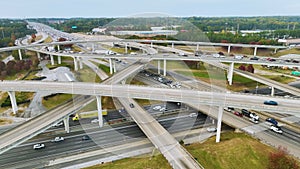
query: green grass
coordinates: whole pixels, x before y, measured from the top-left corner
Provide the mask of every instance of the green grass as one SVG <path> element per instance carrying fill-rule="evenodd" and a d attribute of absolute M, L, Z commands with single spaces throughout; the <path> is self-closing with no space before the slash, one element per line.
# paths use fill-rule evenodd
<path fill-rule="evenodd" d="M 107 66 L 101 64 L 100 63 L 98 67 L 103 70 L 106 74 L 109 74 L 110 72 L 110 68 Z"/>
<path fill-rule="evenodd" d="M 277 57 L 289 54 L 300 54 L 300 49 L 296 48 L 292 48 L 292 49 L 281 50 L 277 52 L 277 53 L 272 56 Z"/>
<path fill-rule="evenodd" d="M 101 80 L 96 74 L 94 71 L 88 68 L 86 68 L 85 65 L 83 69 L 79 69 L 79 70 L 75 72 L 76 79 L 77 79 L 82 82 L 94 82 L 98 83 L 102 81 Z"/>
<path fill-rule="evenodd" d="M 296 81 L 296 79 L 294 78 L 289 77 L 282 75 L 262 75 L 263 77 L 276 81 L 281 83 L 288 84 L 288 83 Z"/>
<path fill-rule="evenodd" d="M 64 102 L 72 98 L 73 95 L 71 94 L 59 94 L 57 95 L 52 97 L 47 99 L 48 100 L 43 99 L 42 103 L 46 109 L 50 109 L 56 107 L 58 105 L 59 105 Z"/>
<path fill-rule="evenodd" d="M 198 161 L 205 169 L 254 169 L 263 169 L 267 168 L 268 162 L 268 156 L 270 152 L 275 152 L 275 149 L 259 142 L 258 140 L 254 139 L 247 135 L 243 133 L 226 132 L 221 135 L 221 143 L 215 143 L 215 137 L 212 137 L 203 143 L 195 143 L 185 147 Z M 87 169 L 94 169 L 98 168 L 107 169 L 117 169 L 121 168 L 136 169 L 169 169 L 170 167 L 165 158 L 161 155 L 157 155 L 150 159 L 149 155 L 145 157 L 128 158 L 101 165 L 97 165 L 92 167 L 88 167 Z"/>

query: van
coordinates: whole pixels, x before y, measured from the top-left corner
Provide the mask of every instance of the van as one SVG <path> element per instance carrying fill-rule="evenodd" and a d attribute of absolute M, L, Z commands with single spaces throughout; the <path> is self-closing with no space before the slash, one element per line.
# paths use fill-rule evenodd
<path fill-rule="evenodd" d="M 278 123 L 275 119 L 271 118 L 267 118 L 266 121 L 267 122 L 271 124 L 272 125 L 273 125 L 277 126 L 278 124 Z"/>

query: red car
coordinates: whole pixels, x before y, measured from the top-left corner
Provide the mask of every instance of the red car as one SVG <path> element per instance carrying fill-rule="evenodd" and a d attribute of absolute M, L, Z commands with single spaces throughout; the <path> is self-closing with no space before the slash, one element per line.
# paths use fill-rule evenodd
<path fill-rule="evenodd" d="M 236 116 L 243 117 L 243 114 L 237 111 L 234 111 L 234 113 Z"/>

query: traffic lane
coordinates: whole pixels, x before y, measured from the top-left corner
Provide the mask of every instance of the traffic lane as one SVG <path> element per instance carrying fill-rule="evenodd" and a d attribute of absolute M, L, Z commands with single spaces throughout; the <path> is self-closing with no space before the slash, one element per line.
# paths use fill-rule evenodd
<path fill-rule="evenodd" d="M 22 155 L 27 158 L 29 157 L 33 159 L 38 158 L 44 156 L 54 155 L 55 153 L 58 154 L 61 152 L 73 151 L 74 148 L 79 148 L 81 152 L 85 147 L 104 145 L 116 143 L 120 142 L 129 141 L 132 139 L 145 138 L 145 135 L 139 129 L 136 125 L 129 128 L 132 129 L 120 129 L 116 131 L 118 132 L 114 134 L 108 133 L 102 133 L 100 136 L 99 133 L 87 134 L 93 139 L 89 141 L 82 141 L 81 136 L 70 139 L 66 138 L 66 140 L 62 142 L 58 143 L 51 143 L 47 142 L 45 143 L 46 147 L 45 149 L 37 150 L 33 150 L 31 146 L 26 146 L 14 149 L 10 151 L 8 156 L 6 152 L 1 160 L 0 158 L 0 164 L 8 161 L 2 161 L 7 158 L 11 158 L 12 160 L 16 160 L 15 155 L 18 154 L 18 160 L 22 160 Z M 177 120 L 176 124 L 171 130 L 171 132 L 181 131 L 184 130 L 192 128 L 186 121 L 185 119 L 192 121 L 195 120 L 189 117 L 184 117 L 186 118 L 179 121 Z M 170 121 L 166 121 L 162 122 L 162 126 L 170 126 L 174 123 L 174 119 Z M 205 120 L 197 119 L 193 126 L 193 127 L 199 125 L 203 124 Z M 84 146 L 80 145 L 84 142 Z M 97 143 L 96 145 L 92 142 Z M 60 152 L 56 150 L 60 150 Z"/>

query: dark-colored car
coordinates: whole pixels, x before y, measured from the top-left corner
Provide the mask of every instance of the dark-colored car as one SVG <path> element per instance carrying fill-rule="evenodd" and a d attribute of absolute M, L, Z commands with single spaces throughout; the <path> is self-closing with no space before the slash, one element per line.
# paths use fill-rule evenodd
<path fill-rule="evenodd" d="M 82 137 L 82 140 L 90 140 L 90 137 L 87 135 L 86 135 Z"/>
<path fill-rule="evenodd" d="M 251 112 L 245 109 L 242 109 L 242 114 L 248 117 L 250 117 Z"/>
<path fill-rule="evenodd" d="M 243 117 L 243 114 L 241 112 L 235 111 L 234 112 L 234 113 L 236 116 Z"/>
<path fill-rule="evenodd" d="M 267 122 L 271 123 L 273 125 L 277 126 L 278 124 L 278 123 L 275 119 L 271 118 L 267 118 L 266 121 Z"/>
<path fill-rule="evenodd" d="M 259 60 L 259 58 L 257 57 L 254 57 L 250 58 L 250 60 Z"/>
<path fill-rule="evenodd" d="M 133 108 L 134 108 L 134 104 L 132 103 L 130 103 L 130 107 Z"/>
<path fill-rule="evenodd" d="M 266 105 L 270 105 L 277 106 L 279 104 L 275 101 L 271 100 L 266 100 L 268 101 L 264 101 L 265 106 Z"/>

